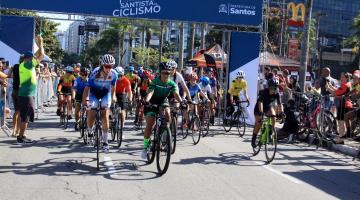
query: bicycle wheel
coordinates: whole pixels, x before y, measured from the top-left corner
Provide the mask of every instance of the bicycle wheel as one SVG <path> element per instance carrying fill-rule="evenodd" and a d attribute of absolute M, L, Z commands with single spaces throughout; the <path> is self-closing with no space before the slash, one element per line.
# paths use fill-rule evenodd
<path fill-rule="evenodd" d="M 202 137 L 206 137 L 208 135 L 209 131 L 210 124 L 210 120 L 209 115 L 210 117 L 209 110 L 205 110 L 204 109 L 202 118 L 201 123 L 201 125 Z"/>
<path fill-rule="evenodd" d="M 172 149 L 171 154 L 174 154 L 175 153 L 177 136 L 177 117 L 173 117 L 172 120 L 171 125 L 171 129 L 172 143 L 172 147 L 171 145 Z"/>
<path fill-rule="evenodd" d="M 184 128 L 183 125 L 184 123 L 185 125 L 186 121 L 184 117 L 182 116 L 184 115 L 181 115 L 182 117 L 180 128 L 180 132 L 183 139 L 186 139 L 188 135 L 188 129 Z"/>
<path fill-rule="evenodd" d="M 97 170 L 99 170 L 100 154 L 99 155 L 100 151 L 100 136 L 101 134 L 100 129 L 98 125 L 94 125 L 96 126 L 94 134 L 95 138 L 95 144 L 94 144 L 96 147 L 96 154 Z"/>
<path fill-rule="evenodd" d="M 235 118 L 234 116 L 236 123 L 238 132 L 240 137 L 243 137 L 245 133 L 246 129 L 245 117 L 243 112 L 238 112 L 240 113 L 236 114 Z"/>
<path fill-rule="evenodd" d="M 63 106 L 64 112 L 64 129 L 67 129 L 68 125 L 68 113 L 67 104 L 65 104 L 64 108 Z"/>
<path fill-rule="evenodd" d="M 260 152 L 262 144 L 260 139 L 263 133 L 263 130 L 261 130 L 261 133 L 257 135 L 255 143 L 256 144 L 258 145 L 254 148 L 253 146 L 253 156 L 255 156 Z"/>
<path fill-rule="evenodd" d="M 152 135 L 150 138 L 150 144 L 147 154 L 147 164 L 151 164 L 154 161 L 157 149 L 157 144 L 159 143 L 158 138 L 156 134 L 157 134 L 155 128 Z"/>
<path fill-rule="evenodd" d="M 326 142 L 331 141 L 336 137 L 337 129 L 335 120 L 331 112 L 327 111 L 325 111 L 322 116 L 322 120 L 321 121 L 320 114 L 318 114 L 316 119 L 317 121 L 317 125 L 319 132 L 319 138 L 321 141 L 322 142 Z"/>
<path fill-rule="evenodd" d="M 159 141 L 158 146 L 156 153 L 157 161 L 157 169 L 159 174 L 161 175 L 165 174 L 168 169 L 170 161 L 171 153 L 171 148 L 172 150 L 171 143 L 172 145 L 171 136 L 171 132 L 169 128 L 170 127 L 162 127 L 160 130 L 160 136 L 158 140 Z"/>
<path fill-rule="evenodd" d="M 277 149 L 277 134 L 276 129 L 272 126 L 270 126 L 269 129 L 270 130 L 268 136 L 268 137 L 265 144 L 265 155 L 268 163 L 272 162 L 275 157 L 275 156 Z"/>
<path fill-rule="evenodd" d="M 193 116 L 195 117 L 191 120 L 191 125 L 192 137 L 194 145 L 198 144 L 200 140 L 201 136 L 201 124 L 200 120 L 197 116 Z"/>
<path fill-rule="evenodd" d="M 117 117 L 118 119 L 116 121 L 116 127 L 115 125 L 116 129 L 117 142 L 117 146 L 119 149 L 122 143 L 123 130 L 122 119 L 121 115 L 118 115 Z"/>
<path fill-rule="evenodd" d="M 227 116 L 227 112 L 226 109 L 223 113 L 223 117 L 222 115 L 223 121 L 223 127 L 225 131 L 226 132 L 230 132 L 232 127 L 233 117 L 233 115 L 229 116 Z"/>

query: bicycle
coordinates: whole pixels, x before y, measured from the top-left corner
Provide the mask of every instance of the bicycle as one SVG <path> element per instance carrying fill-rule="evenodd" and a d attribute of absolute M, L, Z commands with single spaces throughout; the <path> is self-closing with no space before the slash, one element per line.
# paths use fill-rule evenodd
<path fill-rule="evenodd" d="M 141 99 L 138 99 L 137 102 L 137 106 L 139 107 L 138 112 L 137 118 L 138 116 L 137 123 L 135 125 L 137 129 L 141 131 L 141 134 L 145 133 L 144 132 L 143 126 L 144 114 L 144 105 Z"/>
<path fill-rule="evenodd" d="M 100 148 L 102 132 L 102 128 L 101 111 L 102 111 L 106 110 L 103 108 L 101 108 L 101 99 L 99 99 L 99 102 L 97 108 L 93 108 L 90 110 L 95 110 L 96 112 L 95 123 L 94 136 L 93 138 L 94 142 L 94 146 L 96 149 L 97 171 L 98 169 L 99 171 L 100 153 Z"/>
<path fill-rule="evenodd" d="M 200 140 L 202 133 L 201 122 L 199 117 L 194 111 L 195 108 L 191 109 L 187 112 L 187 117 L 186 119 L 183 115 L 181 130 L 181 134 L 182 133 L 184 139 L 188 136 L 189 130 L 190 129 L 192 134 L 192 138 L 194 145 L 198 144 Z M 196 106 L 199 104 L 194 102 L 193 102 L 189 103 L 194 106 Z M 185 130 L 183 126 L 186 122 L 187 124 L 187 129 Z M 185 120 L 188 119 L 189 121 Z"/>
<path fill-rule="evenodd" d="M 82 105 L 81 104 L 80 115 L 79 128 L 80 134 L 80 138 L 83 138 L 84 144 L 88 144 L 88 135 L 86 134 L 87 124 L 87 107 Z"/>
<path fill-rule="evenodd" d="M 63 124 L 65 130 L 66 129 L 67 129 L 69 121 L 68 116 L 68 111 L 69 113 L 68 107 L 68 103 L 65 98 L 65 97 L 73 94 L 69 93 L 62 93 L 60 94 L 59 95 L 59 96 L 62 95 L 64 96 L 64 99 L 62 103 L 61 101 L 60 119 L 60 123 L 61 127 Z"/>
<path fill-rule="evenodd" d="M 257 144 L 256 147 L 253 147 L 253 155 L 256 156 L 260 151 L 263 144 L 265 147 L 265 154 L 267 162 L 267 163 L 271 163 L 274 160 L 277 149 L 277 132 L 274 126 L 273 127 L 272 117 L 277 117 L 275 116 L 265 116 L 262 121 L 261 132 L 261 133 L 257 135 L 256 141 L 255 143 Z M 283 123 L 283 120 L 279 123 Z"/>
<path fill-rule="evenodd" d="M 115 141 L 116 138 L 117 147 L 120 148 L 122 143 L 123 133 L 123 120 L 121 116 L 122 112 L 122 110 L 120 106 L 119 106 L 115 103 L 113 107 L 112 105 L 111 112 L 112 110 L 111 119 L 111 131 L 112 141 Z"/>
<path fill-rule="evenodd" d="M 239 136 L 242 137 L 244 136 L 246 129 L 245 114 L 244 116 L 243 108 L 241 104 L 244 103 L 248 103 L 248 101 L 236 101 L 234 105 L 234 111 L 229 117 L 227 113 L 228 112 L 224 112 L 223 121 L 223 127 L 226 132 L 230 132 L 232 128 L 232 127 L 236 126 L 238 131 Z"/>
<path fill-rule="evenodd" d="M 171 122 L 170 127 L 172 138 L 172 149 L 171 154 L 173 154 L 175 153 L 177 138 L 177 133 L 178 117 L 178 108 L 175 106 L 171 106 Z M 173 102 L 174 104 L 177 102 Z"/>
<path fill-rule="evenodd" d="M 210 111 L 207 107 L 208 103 L 205 101 L 201 101 L 199 109 L 200 109 L 199 114 L 201 123 L 201 127 L 202 137 L 206 137 L 208 135 L 210 127 Z"/>
<path fill-rule="evenodd" d="M 149 105 L 149 107 L 155 108 L 159 108 L 159 111 L 156 116 L 155 128 L 154 128 L 152 136 L 150 138 L 150 144 L 149 149 L 147 153 L 147 163 L 150 164 L 154 161 L 156 155 L 158 173 L 161 175 L 165 174 L 168 169 L 170 161 L 172 148 L 171 147 L 172 143 L 171 132 L 169 127 L 168 127 L 164 113 L 164 109 L 168 106 Z M 161 156 L 165 156 L 165 161 L 163 162 L 161 158 Z"/>

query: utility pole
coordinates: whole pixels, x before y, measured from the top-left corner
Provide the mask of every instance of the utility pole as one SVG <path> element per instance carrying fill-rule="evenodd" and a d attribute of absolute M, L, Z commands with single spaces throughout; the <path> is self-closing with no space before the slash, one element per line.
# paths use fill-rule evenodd
<path fill-rule="evenodd" d="M 306 5 L 306 10 L 305 27 L 302 42 L 300 63 L 299 76 L 299 83 L 302 91 L 305 91 L 305 80 L 307 69 L 308 61 L 309 47 L 310 29 L 312 10 L 313 0 L 307 0 Z"/>
<path fill-rule="evenodd" d="M 206 48 L 205 45 L 205 41 L 206 43 L 205 38 L 205 34 L 206 24 L 202 23 L 204 24 L 201 24 L 201 49 L 205 49 Z"/>
<path fill-rule="evenodd" d="M 182 21 L 180 24 L 179 31 L 180 31 L 179 38 L 180 36 L 179 43 L 180 43 L 179 46 L 179 59 L 178 63 L 179 65 L 179 69 L 177 70 L 181 71 L 183 68 L 183 61 L 184 53 L 183 55 L 184 51 L 184 24 Z"/>
<path fill-rule="evenodd" d="M 163 35 L 164 23 L 165 22 L 161 21 L 160 35 L 159 42 L 159 64 L 162 60 L 163 51 L 162 53 L 163 44 L 163 38 L 164 40 Z"/>

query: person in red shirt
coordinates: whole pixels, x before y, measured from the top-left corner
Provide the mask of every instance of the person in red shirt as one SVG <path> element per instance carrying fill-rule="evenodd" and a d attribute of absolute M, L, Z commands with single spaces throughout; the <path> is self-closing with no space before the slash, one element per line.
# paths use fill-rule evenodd
<path fill-rule="evenodd" d="M 344 144 L 344 141 L 341 139 L 346 137 L 346 128 L 344 119 L 345 117 L 345 113 L 349 112 L 350 111 L 352 107 L 352 103 L 349 99 L 344 96 L 345 95 L 349 94 L 351 89 L 351 81 L 350 83 L 351 78 L 351 74 L 347 73 L 342 73 L 341 76 L 341 84 L 339 88 L 335 88 L 335 87 L 328 83 L 326 84 L 326 88 L 331 94 L 335 95 L 338 100 L 337 107 L 337 117 L 339 129 L 339 134 L 340 138 L 339 139 L 335 141 L 335 143 L 340 144 Z"/>
<path fill-rule="evenodd" d="M 131 101 L 133 95 L 132 93 L 131 84 L 127 77 L 125 76 L 124 75 L 124 70 L 122 67 L 118 67 L 114 70 L 118 73 L 118 77 L 119 77 L 116 83 L 116 93 L 117 103 L 120 108 L 121 106 L 122 111 L 121 115 L 122 119 L 123 126 L 124 126 L 125 118 L 125 106 L 128 102 L 130 98 Z"/>

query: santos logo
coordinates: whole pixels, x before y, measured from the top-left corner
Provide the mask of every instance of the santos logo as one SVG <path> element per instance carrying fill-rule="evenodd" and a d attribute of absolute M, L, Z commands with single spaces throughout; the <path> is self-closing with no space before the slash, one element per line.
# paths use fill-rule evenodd
<path fill-rule="evenodd" d="M 113 16 L 117 16 L 124 17 L 142 15 L 148 14 L 159 13 L 161 10 L 161 6 L 157 3 L 151 0 L 120 0 L 120 9 L 115 9 L 113 12 Z"/>
<path fill-rule="evenodd" d="M 224 13 L 230 15 L 250 15 L 255 16 L 256 14 L 255 7 L 246 6 L 240 5 L 234 5 L 230 4 L 226 5 L 227 4 L 221 4 L 219 7 L 219 13 Z"/>

